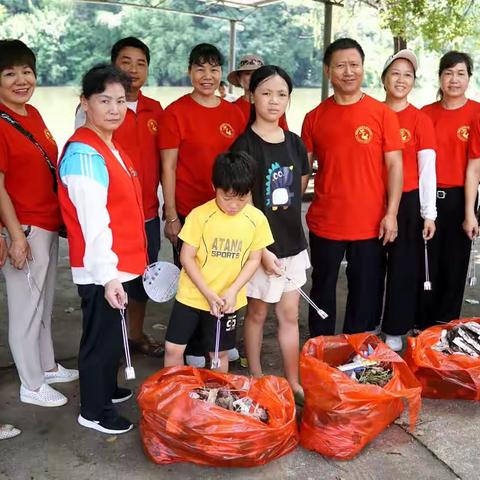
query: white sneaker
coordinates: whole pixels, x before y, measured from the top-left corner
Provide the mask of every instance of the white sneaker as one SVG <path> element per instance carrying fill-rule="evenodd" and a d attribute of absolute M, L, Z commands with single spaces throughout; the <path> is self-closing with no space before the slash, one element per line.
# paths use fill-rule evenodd
<path fill-rule="evenodd" d="M 204 356 L 200 356 L 186 355 L 186 361 L 187 365 L 192 366 L 198 368 L 205 368 L 206 362 L 205 358 Z"/>
<path fill-rule="evenodd" d="M 60 392 L 54 389 L 45 383 L 44 382 L 38 391 L 28 390 L 22 383 L 20 390 L 20 400 L 25 403 L 36 405 L 44 407 L 56 407 L 64 405 L 68 402 L 68 399 Z"/>
<path fill-rule="evenodd" d="M 4 424 L 0 425 L 0 440 L 3 440 L 13 438 L 16 436 L 20 435 L 21 431 L 21 430 L 9 424 Z"/>
<path fill-rule="evenodd" d="M 64 383 L 74 381 L 79 378 L 79 371 L 75 369 L 68 369 L 64 368 L 61 364 L 57 363 L 58 371 L 45 372 L 45 383 L 49 384 L 60 383 Z"/>
<path fill-rule="evenodd" d="M 228 351 L 228 360 L 229 362 L 233 362 L 237 361 L 240 357 L 238 349 L 234 348 L 229 350 Z"/>
<path fill-rule="evenodd" d="M 390 347 L 393 351 L 397 352 L 402 350 L 403 346 L 402 337 L 398 335 L 390 335 L 386 334 L 385 337 L 385 341 L 386 345 Z"/>

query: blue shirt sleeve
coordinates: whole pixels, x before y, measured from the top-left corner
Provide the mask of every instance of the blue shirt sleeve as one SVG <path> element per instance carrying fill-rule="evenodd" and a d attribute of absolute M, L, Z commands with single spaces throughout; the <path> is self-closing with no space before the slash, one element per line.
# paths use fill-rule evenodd
<path fill-rule="evenodd" d="M 81 176 L 94 180 L 106 188 L 108 188 L 109 182 L 109 177 L 105 162 L 102 156 L 94 149 L 88 145 L 77 142 L 71 142 L 68 146 L 60 163 L 59 170 L 59 174 L 62 181 L 65 185 L 65 177 L 70 176 Z"/>

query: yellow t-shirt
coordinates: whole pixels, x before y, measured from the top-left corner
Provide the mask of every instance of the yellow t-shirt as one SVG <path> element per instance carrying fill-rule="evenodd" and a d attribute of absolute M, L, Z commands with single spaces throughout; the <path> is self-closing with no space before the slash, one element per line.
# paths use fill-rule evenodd
<path fill-rule="evenodd" d="M 179 236 L 181 240 L 197 249 L 196 260 L 206 282 L 220 296 L 235 280 L 248 259 L 250 252 L 261 249 L 275 242 L 265 215 L 252 205 L 246 205 L 238 214 L 231 216 L 221 212 L 214 199 L 192 210 L 187 217 Z M 209 311 L 210 307 L 207 301 L 182 268 L 180 276 L 176 298 L 180 303 L 203 310 Z M 237 296 L 236 311 L 247 303 L 246 286 L 239 291 Z"/>

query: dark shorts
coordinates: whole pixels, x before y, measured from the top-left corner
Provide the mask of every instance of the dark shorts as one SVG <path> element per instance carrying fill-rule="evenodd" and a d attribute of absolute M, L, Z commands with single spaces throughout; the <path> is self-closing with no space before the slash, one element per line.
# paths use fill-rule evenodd
<path fill-rule="evenodd" d="M 206 311 L 191 307 L 183 304 L 175 300 L 171 314 L 165 340 L 178 345 L 187 345 L 198 326 L 201 333 L 201 339 L 206 352 L 215 352 L 216 328 L 217 318 Z M 224 315 L 221 319 L 221 326 L 219 347 L 219 351 L 224 351 L 229 350 L 235 347 L 237 319 L 237 312 Z"/>
<path fill-rule="evenodd" d="M 145 222 L 145 230 L 147 241 L 147 251 L 149 264 L 156 262 L 158 260 L 158 256 L 160 249 L 160 221 L 159 216 L 153 219 Z M 139 276 L 130 282 L 128 293 L 129 297 L 138 302 L 146 303 L 148 298 L 143 286 L 142 276 Z"/>

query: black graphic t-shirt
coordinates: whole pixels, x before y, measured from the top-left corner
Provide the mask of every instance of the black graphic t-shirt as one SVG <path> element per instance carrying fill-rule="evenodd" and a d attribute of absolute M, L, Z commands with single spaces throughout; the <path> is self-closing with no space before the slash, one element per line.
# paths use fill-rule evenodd
<path fill-rule="evenodd" d="M 289 131 L 285 131 L 285 140 L 280 143 L 270 143 L 265 141 L 249 127 L 235 142 L 231 147 L 231 151 L 244 151 L 250 154 L 257 162 L 258 168 L 256 184 L 252 193 L 254 205 L 266 215 L 275 240 L 274 244 L 267 247 L 280 258 L 296 255 L 308 247 L 301 220 L 301 177 L 308 174 L 310 170 L 306 149 L 300 137 Z"/>

